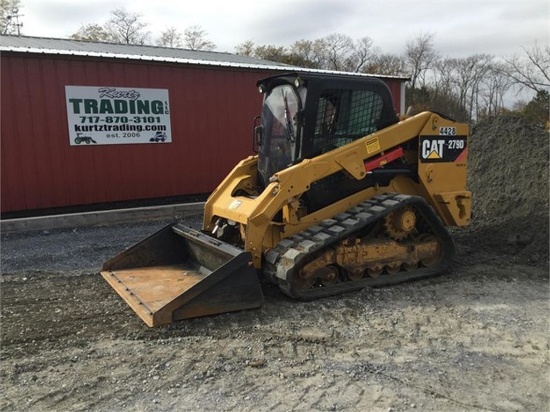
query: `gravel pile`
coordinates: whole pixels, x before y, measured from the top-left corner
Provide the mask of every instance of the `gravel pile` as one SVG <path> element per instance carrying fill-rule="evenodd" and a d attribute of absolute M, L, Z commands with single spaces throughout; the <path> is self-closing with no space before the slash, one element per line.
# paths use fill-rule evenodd
<path fill-rule="evenodd" d="M 518 116 L 500 116 L 481 122 L 473 128 L 470 141 L 468 186 L 474 195 L 472 228 L 480 231 L 480 244 L 495 247 L 504 247 L 507 251 L 518 255 L 518 259 L 535 262 L 548 261 L 549 215 L 549 133 L 543 129 L 530 124 Z"/>

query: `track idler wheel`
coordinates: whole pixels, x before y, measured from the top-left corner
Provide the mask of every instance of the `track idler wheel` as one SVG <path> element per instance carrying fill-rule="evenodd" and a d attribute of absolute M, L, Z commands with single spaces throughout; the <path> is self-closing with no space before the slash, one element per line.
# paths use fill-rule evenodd
<path fill-rule="evenodd" d="M 331 265 L 318 270 L 315 274 L 317 279 L 321 282 L 321 284 L 325 286 L 329 286 L 334 284 L 338 282 L 339 278 L 339 272 L 337 267 Z"/>

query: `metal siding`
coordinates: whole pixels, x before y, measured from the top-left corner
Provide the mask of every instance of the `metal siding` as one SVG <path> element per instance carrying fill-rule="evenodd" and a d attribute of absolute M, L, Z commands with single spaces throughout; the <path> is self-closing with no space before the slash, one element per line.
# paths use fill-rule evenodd
<path fill-rule="evenodd" d="M 270 75 L 268 71 L 220 68 L 102 59 L 3 53 L 1 60 L 1 124 L 2 174 L 1 197 L 2 212 L 67 206 L 211 192 L 241 158 L 251 155 L 253 118 L 260 113 L 261 96 L 254 85 L 258 79 Z M 173 143 L 165 144 L 110 145 L 75 147 L 68 144 L 65 85 L 134 87 L 169 89 Z M 399 81 L 387 81 L 394 96 L 394 104 L 399 104 Z"/>
<path fill-rule="evenodd" d="M 224 70 L 185 66 L 155 65 L 129 62 L 97 61 L 49 57 L 22 57 L 2 54 L 2 68 L 2 212 L 63 206 L 210 192 L 240 159 L 250 154 L 252 118 L 259 113 L 261 99 L 255 88 L 256 79 L 268 75 L 263 71 Z M 173 140 L 171 144 L 91 146 L 85 147 L 70 146 L 68 141 L 64 85 L 137 87 L 169 89 Z"/>
<path fill-rule="evenodd" d="M 402 82 L 398 80 L 389 80 L 383 79 L 388 86 L 390 90 L 392 96 L 393 106 L 396 113 L 400 114 L 401 110 L 401 84 Z"/>

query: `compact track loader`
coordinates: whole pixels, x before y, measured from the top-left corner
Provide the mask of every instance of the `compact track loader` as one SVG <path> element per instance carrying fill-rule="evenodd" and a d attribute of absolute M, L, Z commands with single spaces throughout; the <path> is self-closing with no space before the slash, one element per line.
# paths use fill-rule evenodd
<path fill-rule="evenodd" d="M 257 85 L 264 97 L 261 116 L 253 132 L 257 154 L 239 162 L 206 201 L 202 232 L 178 224 L 172 224 L 106 262 L 100 273 L 149 326 L 168 324 L 176 320 L 257 307 L 264 301 L 259 277 L 276 283 L 287 296 L 299 299 L 313 299 L 360 289 L 432 276 L 446 271 L 453 255 L 453 242 L 445 226 L 464 226 L 470 222 L 471 193 L 465 189 L 469 130 L 467 125 L 456 122 L 440 114 L 429 112 L 399 118 L 394 111 L 389 90 L 381 80 L 362 76 L 329 74 L 291 73 L 260 80 Z"/>

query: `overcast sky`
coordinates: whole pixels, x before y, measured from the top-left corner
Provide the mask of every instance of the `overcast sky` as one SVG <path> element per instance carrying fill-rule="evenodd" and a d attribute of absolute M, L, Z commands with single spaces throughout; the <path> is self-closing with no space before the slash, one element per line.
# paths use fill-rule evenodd
<path fill-rule="evenodd" d="M 497 0 L 485 1 L 436 0 L 336 1 L 261 1 L 158 0 L 108 1 L 78 0 L 21 0 L 22 34 L 32 36 L 66 38 L 84 25 L 92 23 L 103 24 L 110 18 L 110 11 L 119 8 L 141 14 L 153 41 L 167 28 L 174 26 L 182 33 L 188 27 L 199 24 L 207 33 L 207 38 L 217 45 L 216 51 L 234 52 L 235 46 L 249 39 L 258 45 L 290 46 L 294 41 L 303 39 L 314 40 L 333 33 L 341 33 L 357 39 L 367 36 L 385 53 L 402 54 L 407 41 L 422 33 L 434 33 L 434 46 L 441 55 L 451 57 L 463 57 L 477 53 L 486 53 L 498 56 L 522 55 L 522 47 L 530 48 L 536 44 L 543 46 L 549 43 L 549 0 L 530 0 L 516 1 Z"/>

